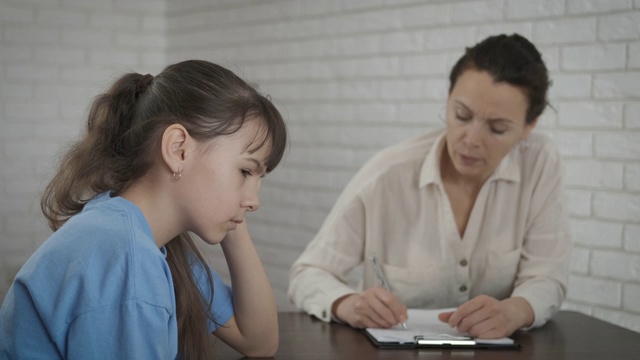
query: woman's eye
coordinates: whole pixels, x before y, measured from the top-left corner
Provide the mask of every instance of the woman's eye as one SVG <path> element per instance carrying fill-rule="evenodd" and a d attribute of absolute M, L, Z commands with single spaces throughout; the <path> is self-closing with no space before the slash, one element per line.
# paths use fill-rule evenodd
<path fill-rule="evenodd" d="M 242 168 L 241 172 L 244 177 L 246 177 L 251 176 L 251 172 L 249 170 L 243 169 Z"/>
<path fill-rule="evenodd" d="M 506 131 L 506 129 L 502 128 L 491 127 L 491 131 L 495 134 L 504 134 Z"/>
<path fill-rule="evenodd" d="M 465 122 L 471 120 L 471 117 L 469 116 L 463 116 L 456 114 L 456 118 L 460 121 L 461 121 Z"/>

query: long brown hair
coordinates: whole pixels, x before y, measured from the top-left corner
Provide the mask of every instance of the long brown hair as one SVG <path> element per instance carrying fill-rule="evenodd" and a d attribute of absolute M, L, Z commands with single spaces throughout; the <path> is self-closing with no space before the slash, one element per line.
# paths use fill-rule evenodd
<path fill-rule="evenodd" d="M 183 125 L 194 139 L 204 141 L 237 132 L 246 121 L 260 121 L 265 130 L 263 140 L 257 139 L 252 152 L 270 142 L 272 149 L 266 164 L 268 172 L 279 164 L 285 150 L 287 134 L 282 117 L 271 101 L 230 71 L 218 65 L 203 60 L 190 60 L 170 65 L 156 76 L 128 73 L 117 80 L 109 89 L 94 100 L 89 113 L 85 135 L 66 151 L 53 178 L 46 188 L 41 199 L 41 209 L 54 231 L 61 227 L 70 217 L 80 212 L 92 197 L 105 191 L 121 192 L 150 169 L 156 157 L 163 132 L 170 125 L 175 123 Z M 195 259 L 207 270 L 206 262 L 186 231 L 167 243 L 167 261 L 171 270 L 175 292 L 180 356 L 185 359 L 211 358 L 212 346 L 206 319 L 214 320 L 210 310 L 213 299 L 213 283 L 211 274 L 206 270 L 211 290 L 211 294 L 202 294 L 196 284 L 191 269 L 191 264 Z"/>

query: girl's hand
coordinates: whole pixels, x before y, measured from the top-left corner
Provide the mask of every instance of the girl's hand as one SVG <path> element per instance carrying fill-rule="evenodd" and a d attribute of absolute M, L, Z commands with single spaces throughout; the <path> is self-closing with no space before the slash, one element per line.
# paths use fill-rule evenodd
<path fill-rule="evenodd" d="M 252 241 L 245 221 L 237 226 L 235 230 L 229 232 L 221 244 L 229 269 L 232 284 L 233 300 L 235 314 L 229 322 L 215 331 L 216 335 L 226 343 L 239 352 L 248 357 L 272 357 L 278 348 L 279 341 L 277 311 L 272 289 L 267 276 Z"/>

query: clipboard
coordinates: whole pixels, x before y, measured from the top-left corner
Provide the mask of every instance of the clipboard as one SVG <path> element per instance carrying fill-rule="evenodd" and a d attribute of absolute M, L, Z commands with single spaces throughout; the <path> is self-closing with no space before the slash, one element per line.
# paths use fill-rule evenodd
<path fill-rule="evenodd" d="M 520 350 L 520 345 L 510 338 L 490 339 L 477 339 L 461 333 L 438 320 L 437 316 L 440 312 L 451 311 L 455 309 L 437 309 L 433 310 L 409 309 L 408 313 L 407 330 L 400 327 L 388 329 L 367 328 L 363 330 L 365 334 L 373 344 L 380 348 L 386 349 L 401 348 L 459 349 L 482 349 L 505 350 Z"/>

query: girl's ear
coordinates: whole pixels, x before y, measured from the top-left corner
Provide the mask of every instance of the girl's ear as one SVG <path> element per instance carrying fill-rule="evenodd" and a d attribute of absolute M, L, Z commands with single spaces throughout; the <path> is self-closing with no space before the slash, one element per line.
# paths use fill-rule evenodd
<path fill-rule="evenodd" d="M 165 130 L 162 137 L 161 148 L 162 159 L 172 173 L 180 173 L 184 168 L 183 163 L 188 155 L 189 152 L 192 151 L 191 147 L 193 141 L 185 127 L 179 124 L 173 124 L 168 127 Z"/>

